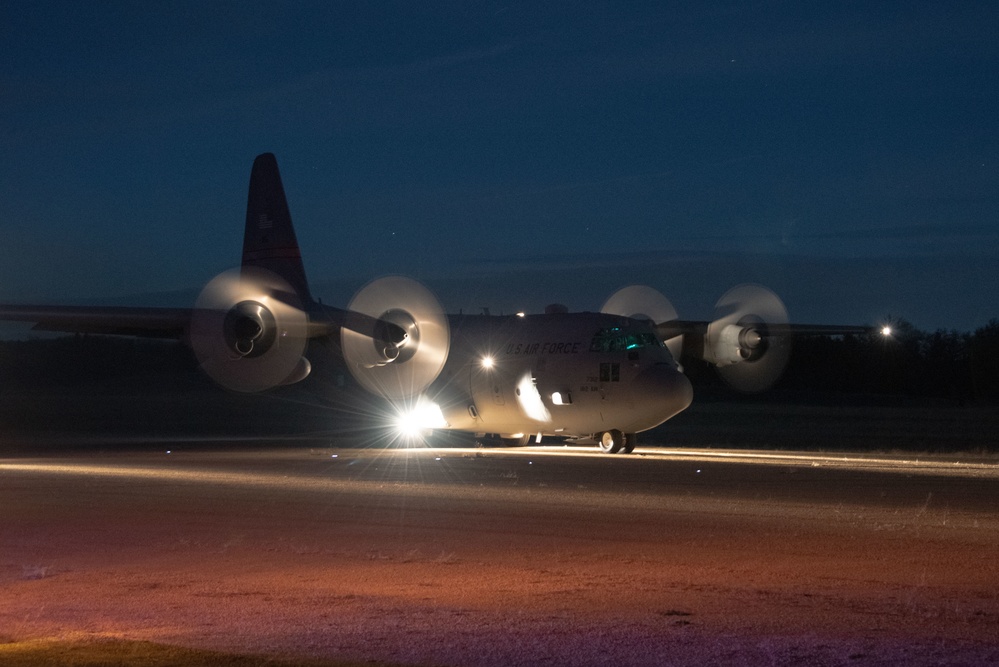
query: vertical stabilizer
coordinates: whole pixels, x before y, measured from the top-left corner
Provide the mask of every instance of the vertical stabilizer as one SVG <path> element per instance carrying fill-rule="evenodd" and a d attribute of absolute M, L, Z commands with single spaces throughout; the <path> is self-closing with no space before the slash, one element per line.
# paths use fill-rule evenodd
<path fill-rule="evenodd" d="M 258 155 L 254 162 L 250 179 L 242 260 L 242 267 L 260 267 L 276 273 L 287 281 L 298 294 L 304 303 L 312 302 L 297 240 L 293 227 L 275 156 L 269 153 Z"/>

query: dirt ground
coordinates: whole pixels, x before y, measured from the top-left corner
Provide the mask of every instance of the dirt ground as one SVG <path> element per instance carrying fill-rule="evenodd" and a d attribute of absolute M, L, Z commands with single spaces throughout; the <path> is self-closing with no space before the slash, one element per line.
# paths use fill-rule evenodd
<path fill-rule="evenodd" d="M 246 454 L 170 453 L 0 461 L 0 634 L 8 640 L 43 637 L 140 639 L 184 646 L 286 656 L 442 665 L 590 664 L 964 665 L 999 664 L 999 518 L 995 512 L 993 471 L 973 478 L 825 472 L 821 467 L 724 466 L 692 461 L 485 453 L 310 451 Z"/>

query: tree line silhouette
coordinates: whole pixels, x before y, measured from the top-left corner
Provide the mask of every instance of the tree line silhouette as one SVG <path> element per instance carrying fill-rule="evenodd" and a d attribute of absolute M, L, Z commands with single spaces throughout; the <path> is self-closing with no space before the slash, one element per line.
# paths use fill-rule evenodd
<path fill-rule="evenodd" d="M 994 319 L 971 333 L 953 330 L 921 331 L 905 320 L 894 322 L 889 337 L 877 333 L 837 336 L 801 336 L 794 340 L 786 369 L 774 387 L 775 391 L 877 395 L 946 399 L 962 404 L 969 402 L 994 402 L 999 400 L 999 320 Z M 724 384 L 706 363 L 684 358 L 685 371 L 696 386 L 720 387 Z"/>
<path fill-rule="evenodd" d="M 950 399 L 960 403 L 972 401 L 995 401 L 999 396 L 999 320 L 994 320 L 970 333 L 942 330 L 925 332 L 904 321 L 894 322 L 891 335 L 870 334 L 862 336 L 845 336 L 840 339 L 809 337 L 795 342 L 795 349 L 781 385 L 786 388 L 805 387 L 852 393 L 881 394 Z"/>
<path fill-rule="evenodd" d="M 947 399 L 962 404 L 968 402 L 994 402 L 999 399 L 999 320 L 994 319 L 974 332 L 947 331 L 923 332 L 904 320 L 894 323 L 890 338 L 878 334 L 796 337 L 786 369 L 774 389 L 779 393 L 798 392 L 878 395 Z M 29 388 L 71 387 L 86 384 L 124 382 L 155 389 L 192 385 L 204 387 L 211 382 L 197 371 L 197 363 L 191 351 L 178 343 L 114 337 L 80 335 L 55 338 L 0 342 L 0 392 Z M 723 387 L 723 383 L 708 365 L 697 360 L 683 359 L 684 369 L 696 387 Z"/>

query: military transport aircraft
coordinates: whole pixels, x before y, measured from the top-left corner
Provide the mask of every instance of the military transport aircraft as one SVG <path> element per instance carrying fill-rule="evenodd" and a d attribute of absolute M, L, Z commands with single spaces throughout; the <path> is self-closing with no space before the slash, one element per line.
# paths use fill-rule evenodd
<path fill-rule="evenodd" d="M 570 313 L 562 306 L 549 306 L 544 314 L 488 315 L 445 315 L 433 293 L 416 281 L 396 275 L 377 279 L 361 289 L 344 309 L 327 306 L 312 298 L 274 155 L 264 153 L 255 159 L 251 173 L 241 267 L 219 274 L 204 287 L 193 308 L 97 307 L 0 305 L 0 320 L 31 322 L 36 330 L 170 338 L 180 339 L 192 347 L 203 370 L 218 383 L 237 392 L 256 392 L 305 380 L 313 368 L 306 354 L 309 340 L 323 340 L 341 351 L 344 363 L 361 386 L 403 408 L 400 426 L 498 436 L 512 445 L 555 436 L 599 446 L 605 453 L 632 452 L 637 433 L 653 428 L 686 409 L 692 401 L 692 387 L 677 362 L 681 352 L 709 361 L 734 388 L 755 393 L 770 386 L 782 371 L 789 352 L 789 337 L 796 333 L 842 334 L 867 332 L 863 327 L 790 325 L 782 302 L 770 290 L 754 285 L 735 287 L 718 300 L 714 321 L 681 321 L 667 299 L 649 286 L 627 286 L 610 297 L 599 312 Z"/>

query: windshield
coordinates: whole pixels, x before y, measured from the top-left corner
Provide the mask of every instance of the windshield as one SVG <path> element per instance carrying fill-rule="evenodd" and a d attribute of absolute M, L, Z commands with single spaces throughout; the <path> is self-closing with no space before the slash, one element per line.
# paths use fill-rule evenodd
<path fill-rule="evenodd" d="M 590 352 L 607 352 L 633 350 L 648 347 L 662 347 L 661 341 L 650 331 L 631 331 L 616 327 L 599 329 L 591 341 Z"/>

